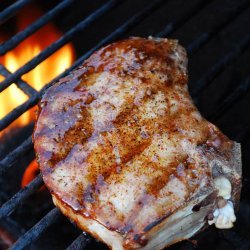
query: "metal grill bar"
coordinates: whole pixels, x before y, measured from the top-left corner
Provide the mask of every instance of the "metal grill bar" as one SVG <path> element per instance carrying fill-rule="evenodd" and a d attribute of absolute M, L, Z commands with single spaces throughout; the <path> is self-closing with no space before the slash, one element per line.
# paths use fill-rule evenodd
<path fill-rule="evenodd" d="M 4 23 L 4 22 L 10 18 L 20 9 L 27 4 L 33 0 L 18 0 L 20 1 L 15 1 L 17 2 L 11 5 L 0 13 L 0 24 Z"/>
<path fill-rule="evenodd" d="M 217 119 L 230 108 L 231 108 L 233 104 L 240 100 L 242 96 L 248 92 L 250 88 L 250 76 L 249 76 L 241 82 L 238 86 L 227 98 L 223 100 L 221 104 L 217 109 L 216 112 L 208 119 Z"/>
<path fill-rule="evenodd" d="M 95 11 L 68 31 L 63 36 L 32 59 L 0 83 L 0 92 L 2 91 L 19 78 L 24 74 L 28 72 L 34 68 L 40 63 L 46 59 L 56 51 L 59 49 L 68 42 L 69 42 L 72 37 L 76 34 L 82 31 L 90 25 L 96 20 L 103 15 L 121 1 L 122 0 L 110 0 Z"/>
<path fill-rule="evenodd" d="M 186 22 L 189 19 L 196 14 L 203 8 L 210 3 L 208 2 L 210 1 L 201 1 L 192 9 L 186 12 L 185 14 L 181 15 L 175 20 L 167 24 L 164 29 L 155 35 L 157 37 L 165 37 L 169 35 L 171 33 L 176 29 Z"/>
<path fill-rule="evenodd" d="M 75 61 L 74 64 L 61 75 L 56 78 L 60 79 L 63 76 L 67 75 L 70 72 L 77 67 L 95 51 L 101 47 L 109 43 L 118 38 L 124 34 L 132 27 L 137 24 L 142 20 L 162 2 L 162 0 L 157 0 L 152 3 L 132 17 L 127 21 L 106 37 L 82 56 Z"/>
<path fill-rule="evenodd" d="M 8 229 L 8 225 L 10 227 L 16 228 L 19 234 L 20 233 L 25 233 L 25 229 L 21 226 L 18 223 L 18 222 L 9 217 L 8 217 L 3 220 L 1 220 L 1 228 L 5 228 L 6 225 Z M 3 248 L 0 249 L 3 250 Z M 2 243 L 2 239 L 1 242 Z M 1 245 L 2 248 L 2 244 Z M 5 247 L 4 249 L 6 249 Z"/>
<path fill-rule="evenodd" d="M 232 50 L 227 54 L 219 59 L 216 64 L 215 64 L 195 83 L 195 88 L 191 91 L 191 95 L 196 96 L 206 87 L 207 87 L 210 82 L 229 64 L 234 60 L 236 59 L 239 54 L 240 54 L 249 46 L 250 42 L 250 37 L 249 35 L 244 39 Z M 197 101 L 197 98 L 194 98 L 194 101 Z"/>
<path fill-rule="evenodd" d="M 16 85 L 25 93 L 29 96 L 31 97 L 33 95 L 37 93 L 37 91 L 32 87 L 24 81 L 22 79 L 18 79 Z M 0 74 L 5 77 L 9 77 L 7 76 L 11 75 L 11 72 L 2 65 L 0 63 Z"/>
<path fill-rule="evenodd" d="M 8 51 L 14 48 L 21 42 L 30 35 L 32 34 L 51 20 L 60 12 L 74 2 L 76 0 L 65 0 L 59 4 L 40 18 L 25 29 L 15 35 L 10 39 L 4 43 L 0 45 L 0 55 L 4 54 Z"/>
<path fill-rule="evenodd" d="M 34 180 L 25 187 L 23 188 L 18 192 L 10 199 L 0 207 L 0 219 L 1 219 L 9 215 L 10 214 L 17 208 L 21 201 L 23 201 L 26 199 L 35 192 L 42 186 L 43 182 L 41 175 L 38 175 Z"/>
<path fill-rule="evenodd" d="M 66 248 L 66 250 L 72 250 L 83 249 L 89 245 L 92 240 L 92 238 L 88 235 L 84 234 L 86 233 L 81 233 L 72 243 L 69 247 Z"/>
<path fill-rule="evenodd" d="M 2 160 L 0 162 L 0 176 L 2 176 L 16 161 L 20 156 L 24 154 L 31 149 L 32 149 L 33 143 L 32 145 L 32 140 L 31 136 L 27 139 L 20 145 L 14 150 L 10 153 Z"/>
<path fill-rule="evenodd" d="M 36 105 L 41 97 L 43 92 L 40 91 L 30 97 L 29 100 L 28 100 L 14 109 L 10 112 L 3 118 L 0 121 L 0 131 L 7 127 L 7 126 L 24 113 L 28 110 Z"/>
<path fill-rule="evenodd" d="M 249 7 L 249 2 L 247 2 L 237 9 L 234 10 L 235 12 L 227 18 L 224 22 L 214 29 L 211 30 L 207 32 L 203 33 L 191 43 L 187 46 L 187 51 L 190 55 L 192 54 L 204 44 L 212 37 L 218 33 L 222 30 L 232 22 L 245 10 L 248 5 Z"/>
<path fill-rule="evenodd" d="M 39 237 L 45 230 L 59 219 L 61 214 L 57 208 L 54 208 L 46 215 L 34 226 L 29 230 L 22 236 L 18 239 L 16 243 L 10 248 L 13 250 L 18 250 L 22 249 L 26 247 Z"/>

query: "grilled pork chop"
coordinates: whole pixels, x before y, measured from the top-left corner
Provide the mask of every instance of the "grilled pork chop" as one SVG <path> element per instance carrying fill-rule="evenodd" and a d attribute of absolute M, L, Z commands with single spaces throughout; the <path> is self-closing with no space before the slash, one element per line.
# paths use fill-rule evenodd
<path fill-rule="evenodd" d="M 240 196 L 241 178 L 240 145 L 231 141 L 215 126 L 203 118 L 193 104 L 188 92 L 187 83 L 187 62 L 185 50 L 174 40 L 151 38 L 130 38 L 107 46 L 96 52 L 68 77 L 62 79 L 51 87 L 42 98 L 39 114 L 34 134 L 34 144 L 44 181 L 51 193 L 56 206 L 83 230 L 88 232 L 115 250 L 126 249 L 161 249 L 174 243 L 190 237 L 208 225 L 214 223 L 219 228 L 231 228 L 235 219 L 233 206 L 237 205 Z"/>

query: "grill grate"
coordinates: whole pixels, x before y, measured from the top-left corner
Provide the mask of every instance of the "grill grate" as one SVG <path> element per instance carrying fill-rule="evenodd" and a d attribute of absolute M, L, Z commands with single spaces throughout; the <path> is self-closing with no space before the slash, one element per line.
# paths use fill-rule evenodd
<path fill-rule="evenodd" d="M 0 86 L 0 91 L 2 91 L 14 82 L 24 74 L 35 68 L 36 66 L 46 59 L 56 51 L 59 49 L 73 38 L 73 36 L 82 31 L 87 27 L 91 25 L 93 22 L 104 14 L 117 4 L 117 3 L 122 0 L 111 0 L 105 4 L 98 9 L 72 28 L 59 39 L 51 45 L 49 46 L 31 60 L 15 72 L 8 77 L 3 81 L 2 82 Z"/>
<path fill-rule="evenodd" d="M 22 236 L 18 239 L 16 243 L 13 245 L 11 249 L 16 250 L 23 249 L 26 247 L 39 237 L 40 234 L 42 233 L 50 226 L 58 220 L 61 214 L 57 208 L 54 208 L 46 215 L 34 226 L 29 230 Z"/>
<path fill-rule="evenodd" d="M 9 87 L 14 82 L 25 93 L 30 97 L 27 101 L 13 110 L 0 120 L 0 131 L 4 129 L 25 112 L 37 104 L 45 90 L 61 77 L 66 75 L 78 66 L 96 50 L 104 45 L 121 37 L 149 16 L 161 6 L 170 1 L 157 0 L 153 1 L 145 6 L 142 6 L 141 10 L 128 19 L 116 29 L 105 37 L 100 42 L 77 59 L 72 66 L 45 86 L 41 91 L 36 91 L 27 83 L 21 79 L 22 75 L 30 71 L 68 42 L 72 40 L 75 35 L 83 31 L 97 20 L 109 12 L 118 5 L 124 2 L 120 0 L 110 0 L 97 9 L 64 34 L 61 38 L 47 48 L 15 72 L 11 73 L 2 65 L 0 65 L 0 74 L 5 77 L 4 81 L 0 83 L 0 92 Z M 200 93 L 212 83 L 214 79 L 218 76 L 244 52 L 249 48 L 250 37 L 247 33 L 234 48 L 226 53 L 194 83 L 191 93 L 194 98 L 195 102 L 199 101 L 198 97 Z M 221 22 L 209 30 L 198 35 L 186 46 L 189 56 L 192 56 L 211 39 L 228 26 L 244 12 L 248 11 L 249 1 L 240 1 L 237 7 Z M 0 54 L 2 55 L 15 47 L 25 39 L 47 23 L 52 20 L 62 11 L 77 0 L 65 0 L 60 3 L 38 20 L 21 32 L 15 35 L 8 41 L 0 45 Z M 61 217 L 58 209 L 54 208 L 35 225 L 18 239 L 11 249 L 23 249 L 39 238 L 39 236 Z M 248 94 L 250 86 L 250 77 L 248 74 L 238 85 L 220 104 L 208 118 L 216 121 L 233 107 L 238 102 Z M 19 191 L 0 208 L 0 219 L 5 218 L 18 208 L 18 205 L 37 191 L 43 184 L 41 176 L 39 174 L 29 185 Z M 159 32 L 155 36 L 163 37 L 168 36 L 177 30 L 210 4 L 208 1 L 197 1 L 197 4 L 183 14 L 171 21 Z M 14 164 L 18 160 L 33 148 L 31 136 L 0 161 L 0 176 L 3 176 Z M 15 3 L 0 13 L 0 24 L 4 22 L 11 17 L 25 5 L 32 1 L 19 0 Z M 66 249 L 83 249 L 93 240 L 90 236 L 82 234 Z M 238 140 L 242 142 L 247 139 L 250 132 L 250 124 L 247 124 L 241 132 L 236 136 Z M 250 246 L 250 241 L 246 241 L 239 249 L 248 249 Z M 241 242 L 233 232 L 231 232 L 232 237 Z M 184 243 L 185 249 L 195 249 L 191 247 Z M 229 232 L 225 238 L 231 236 Z"/>
<path fill-rule="evenodd" d="M 18 11 L 24 6 L 33 0 L 18 0 L 20 1 L 15 1 L 17 2 L 11 5 L 3 11 L 2 12 L 1 14 L 0 12 L 0 24 L 4 23 L 6 21 L 10 18 Z"/>
<path fill-rule="evenodd" d="M 49 11 L 42 17 L 29 26 L 24 30 L 20 32 L 15 35 L 10 39 L 1 45 L 0 51 L 0 55 L 4 55 L 7 52 L 14 48 L 29 36 L 31 35 L 40 28 L 42 27 L 50 21 L 58 14 L 63 10 L 69 6 L 75 1 L 73 0 L 64 0 L 59 4 L 51 10 Z"/>
<path fill-rule="evenodd" d="M 33 95 L 37 93 L 37 91 L 32 87 L 24 81 L 20 79 L 18 79 L 17 82 L 17 86 L 30 97 Z M 7 71 L 9 70 L 4 67 L 4 66 L 0 64 L 0 70 L 1 74 L 5 77 L 9 77 L 11 74 L 11 72 Z"/>
<path fill-rule="evenodd" d="M 85 248 L 89 245 L 92 239 L 93 238 L 87 237 L 86 238 L 86 234 L 82 233 L 84 234 L 80 234 L 73 242 L 66 250 L 84 249 Z"/>
<path fill-rule="evenodd" d="M 220 58 L 215 65 L 211 68 L 197 81 L 195 85 L 196 87 L 191 92 L 192 95 L 197 96 L 204 88 L 208 86 L 208 83 L 212 81 L 227 65 L 235 59 L 249 46 L 250 42 L 250 36 L 247 36 L 244 40 L 239 43 L 234 49 L 227 54 Z M 194 99 L 197 100 L 197 97 Z"/>

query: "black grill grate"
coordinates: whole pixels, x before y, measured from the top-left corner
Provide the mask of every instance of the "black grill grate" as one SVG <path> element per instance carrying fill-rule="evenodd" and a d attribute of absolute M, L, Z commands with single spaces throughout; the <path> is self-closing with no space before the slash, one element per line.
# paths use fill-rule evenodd
<path fill-rule="evenodd" d="M 30 71 L 68 42 L 72 40 L 76 34 L 83 34 L 82 32 L 89 27 L 98 19 L 109 13 L 114 8 L 124 3 L 122 0 L 110 0 L 98 8 L 68 31 L 58 40 L 43 51 L 15 72 L 11 73 L 2 65 L 0 65 L 0 74 L 5 77 L 4 81 L 0 83 L 0 92 L 7 88 L 14 83 L 25 93 L 30 97 L 27 101 L 13 110 L 2 119 L 0 121 L 0 131 L 4 129 L 25 112 L 37 104 L 45 90 L 61 77 L 66 75 L 78 66 L 96 50 L 102 46 L 119 38 L 124 36 L 130 30 L 147 18 L 162 6 L 167 5 L 169 1 L 158 0 L 152 1 L 145 1 L 140 10 L 132 16 L 128 16 L 126 21 L 113 31 L 103 38 L 97 44 L 82 55 L 76 60 L 72 66 L 59 76 L 49 83 L 39 92 L 34 89 L 27 83 L 21 79 L 22 75 Z M 216 78 L 220 75 L 241 56 L 244 52 L 248 50 L 250 39 L 249 32 L 245 32 L 245 36 L 240 38 L 233 48 L 222 56 L 195 81 L 191 89 L 191 93 L 195 101 L 199 104 L 199 99 L 200 93 L 210 86 Z M 194 37 L 191 40 L 186 46 L 189 56 L 192 57 L 204 46 L 244 13 L 250 13 L 249 9 L 250 1 L 239 1 L 223 21 Z M 2 55 L 15 47 L 25 39 L 54 18 L 61 12 L 78 0 L 66 0 L 61 2 L 52 9 L 48 11 L 42 18 L 38 20 L 21 32 L 15 35 L 8 41 L 0 45 L 0 54 Z M 240 83 L 224 98 L 213 112 L 208 117 L 212 120 L 218 121 L 219 118 L 229 111 L 240 101 L 248 96 L 250 85 L 250 75 L 242 77 Z M 39 238 L 41 234 L 60 218 L 60 212 L 55 207 L 35 225 L 18 239 L 11 249 L 23 249 Z M 191 19 L 202 11 L 206 10 L 207 6 L 211 4 L 211 1 L 196 1 L 186 12 L 181 15 L 176 14 L 176 18 L 166 24 L 162 30 L 154 35 L 161 37 L 169 36 L 184 25 Z M 0 219 L 3 219 L 10 215 L 14 210 L 18 209 L 19 204 L 36 192 L 43 184 L 41 176 L 39 174 L 28 186 L 18 192 L 4 204 L 0 207 Z M 9 154 L 4 157 L 0 162 L 0 176 L 3 176 L 20 158 L 33 149 L 31 136 Z M 15 3 L 0 13 L 0 24 L 4 22 L 11 17 L 25 5 L 32 1 L 19 0 Z M 82 249 L 88 246 L 92 239 L 89 235 L 81 234 L 67 249 Z M 250 130 L 250 123 L 244 125 L 244 129 L 240 131 L 234 138 L 243 143 L 247 140 Z M 233 230 L 223 236 L 228 241 L 235 239 L 235 242 L 241 243 L 241 237 L 236 234 Z M 239 246 L 232 249 L 249 249 L 250 245 L 250 239 L 247 240 Z M 183 243 L 179 249 L 195 249 L 190 243 Z M 218 6 L 222 6 L 222 2 L 218 1 Z"/>
<path fill-rule="evenodd" d="M 0 16 L 0 24 L 4 23 L 7 20 L 11 17 L 24 6 L 33 0 L 18 0 L 20 1 L 15 1 L 17 2 L 11 5 L 3 11 L 2 12 Z"/>

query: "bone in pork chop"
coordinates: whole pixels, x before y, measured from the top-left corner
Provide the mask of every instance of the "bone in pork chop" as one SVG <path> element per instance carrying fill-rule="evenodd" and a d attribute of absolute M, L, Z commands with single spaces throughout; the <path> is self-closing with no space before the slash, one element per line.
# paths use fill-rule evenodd
<path fill-rule="evenodd" d="M 51 87 L 41 99 L 40 110 L 33 138 L 39 164 L 44 181 L 51 193 L 56 206 L 82 229 L 108 245 L 111 249 L 161 249 L 174 243 L 190 237 L 208 225 L 214 223 L 217 228 L 231 228 L 235 219 L 233 207 L 238 204 L 241 187 L 241 172 L 240 145 L 230 140 L 215 126 L 202 118 L 189 96 L 187 84 L 187 60 L 185 50 L 174 40 L 151 38 L 131 38 L 108 45 L 97 51 L 69 76 L 62 79 Z"/>

